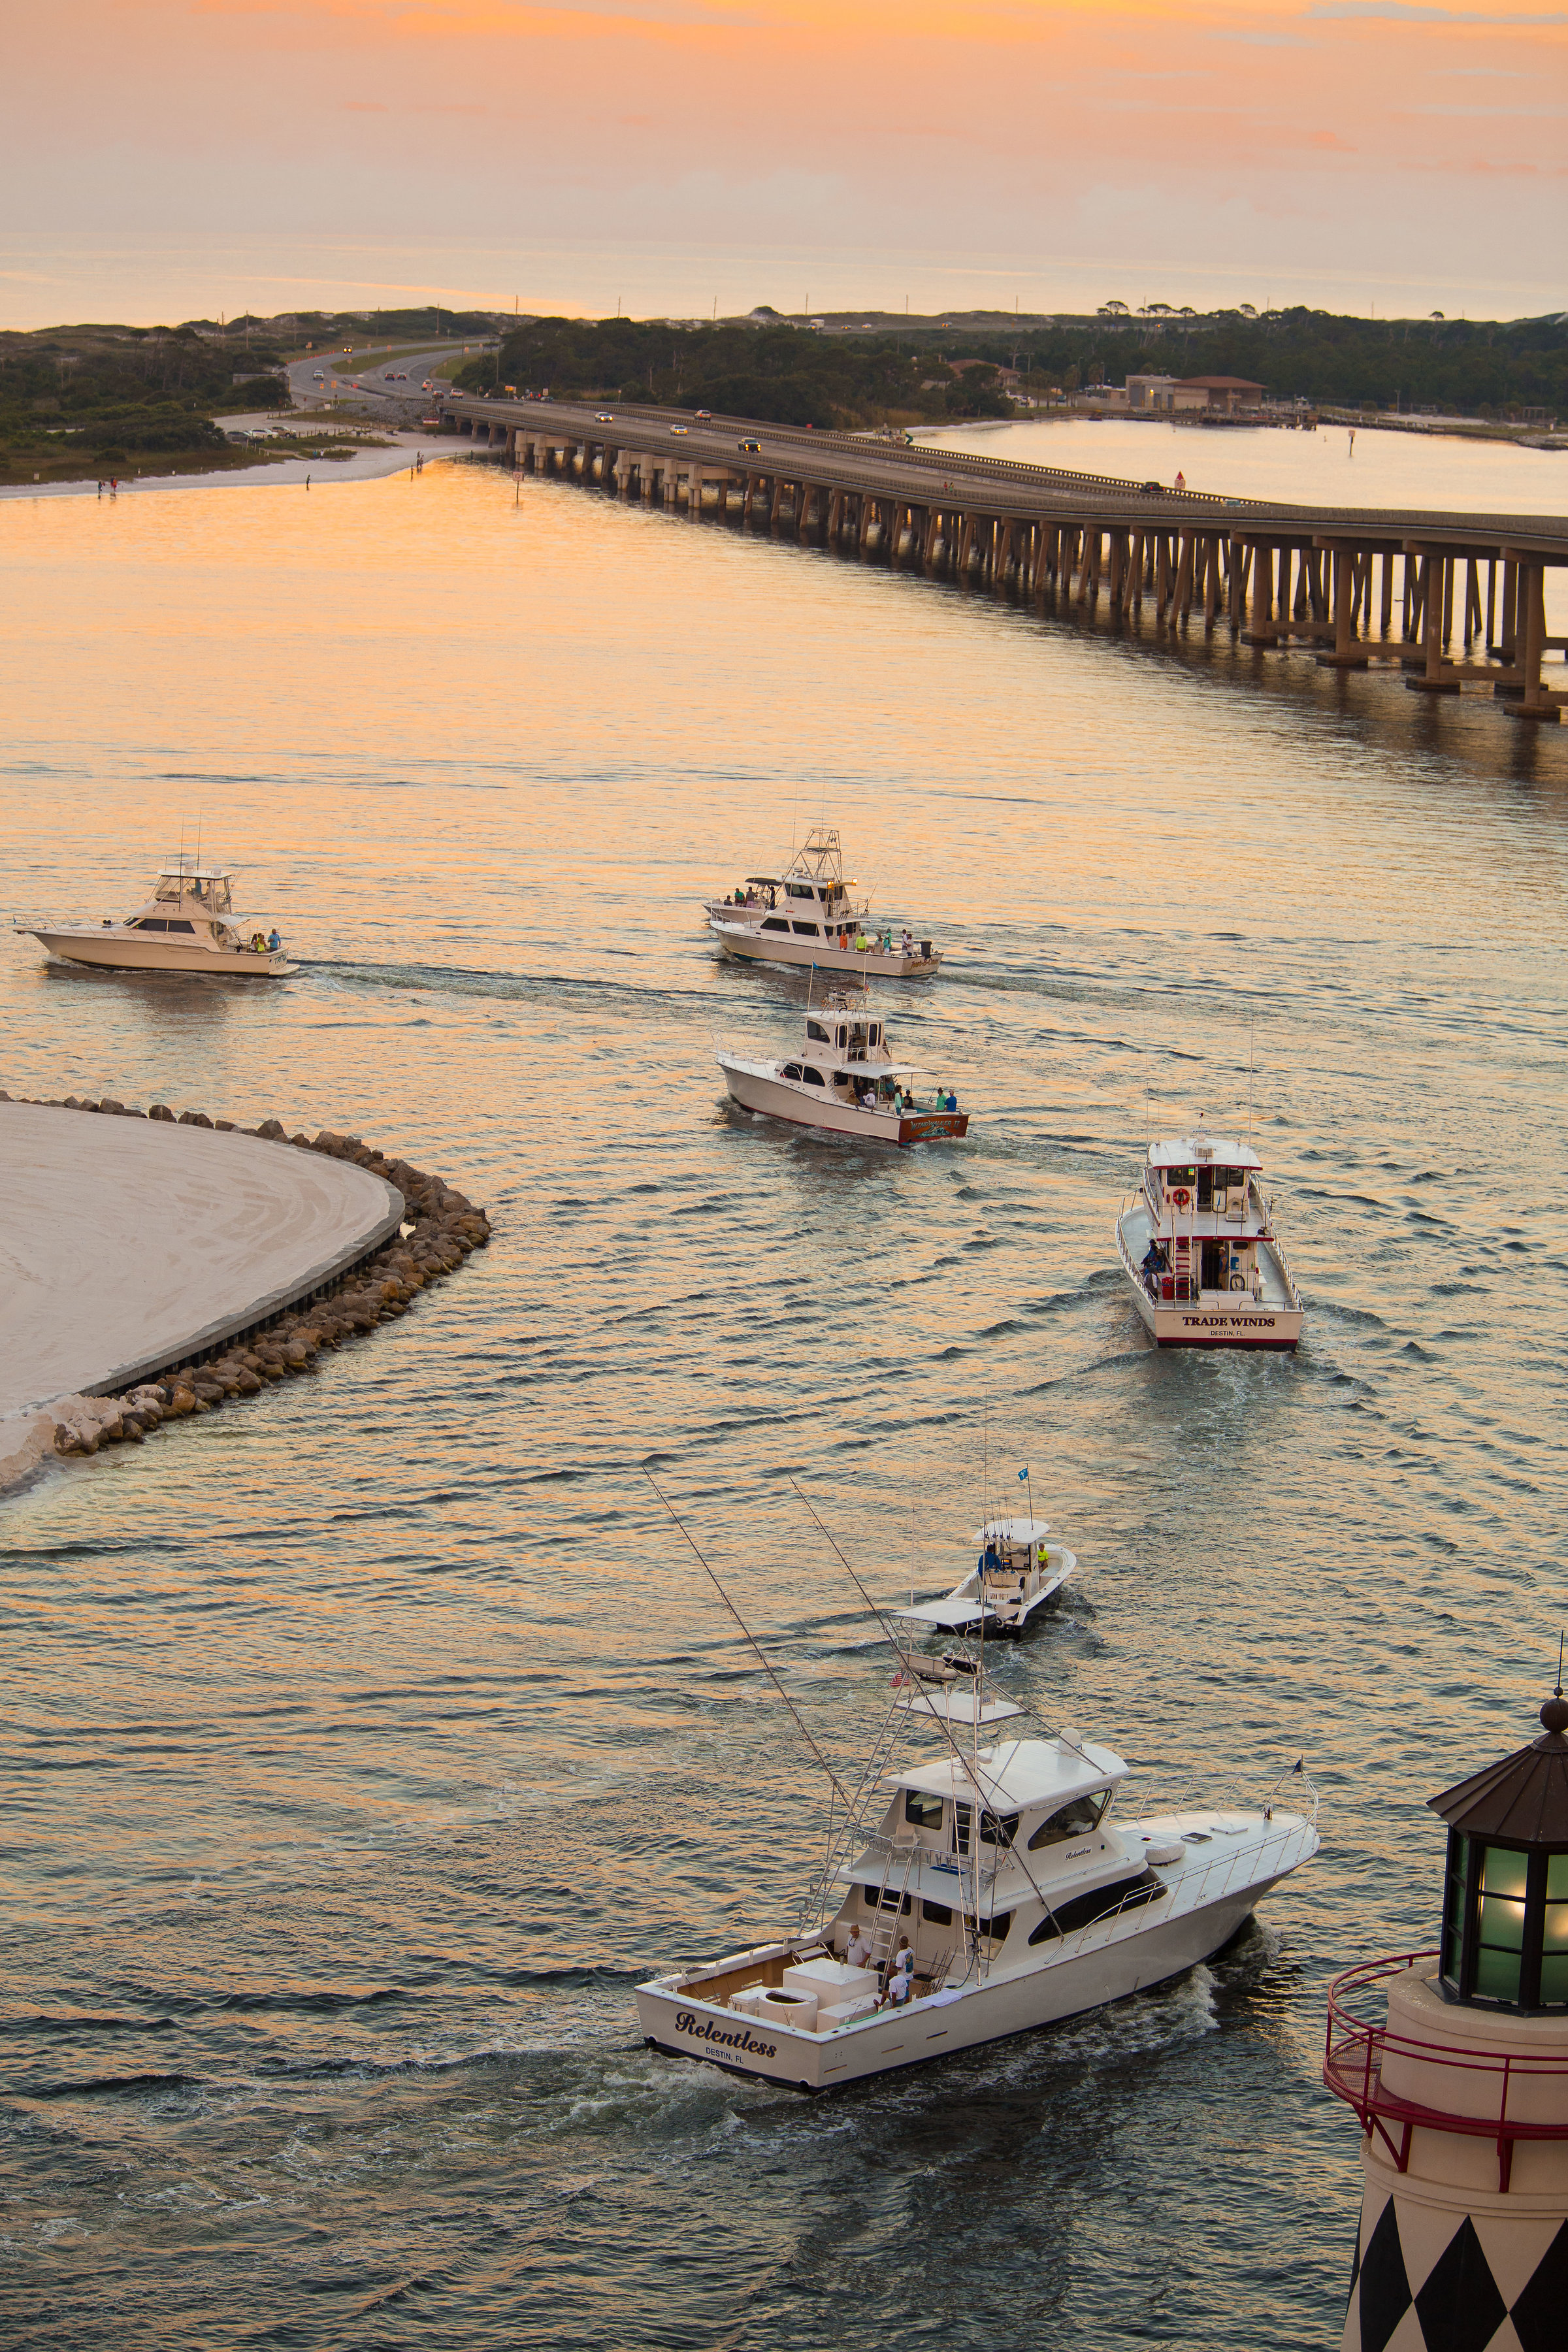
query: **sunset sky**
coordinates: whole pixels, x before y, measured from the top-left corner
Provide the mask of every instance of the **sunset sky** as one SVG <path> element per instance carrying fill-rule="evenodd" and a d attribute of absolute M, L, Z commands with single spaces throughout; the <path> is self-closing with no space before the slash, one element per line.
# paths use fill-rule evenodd
<path fill-rule="evenodd" d="M 440 299 L 596 312 L 837 306 L 1087 308 L 1100 300 L 1310 300 L 1328 307 L 1520 315 L 1563 306 L 1568 149 L 1568 10 L 1521 0 L 1433 6 L 1397 0 L 1200 0 L 1187 7 L 1119 0 L 931 5 L 928 0 L 57 0 L 10 14 L 5 46 L 0 318 L 7 323 Z"/>

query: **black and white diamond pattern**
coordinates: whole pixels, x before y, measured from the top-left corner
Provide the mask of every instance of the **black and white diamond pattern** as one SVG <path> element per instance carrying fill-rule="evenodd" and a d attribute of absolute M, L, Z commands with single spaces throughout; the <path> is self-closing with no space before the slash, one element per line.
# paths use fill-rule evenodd
<path fill-rule="evenodd" d="M 1385 2194 L 1378 2210 L 1370 2184 L 1350 2291 L 1344 2338 L 1345 2352 L 1563 2352 L 1568 2343 L 1568 2221 L 1492 2223 Z"/>

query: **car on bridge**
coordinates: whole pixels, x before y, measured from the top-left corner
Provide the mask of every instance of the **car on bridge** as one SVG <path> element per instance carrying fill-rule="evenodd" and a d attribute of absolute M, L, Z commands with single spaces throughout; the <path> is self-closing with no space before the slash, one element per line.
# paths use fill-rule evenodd
<path fill-rule="evenodd" d="M 678 436 L 684 436 L 688 434 L 689 428 L 682 425 L 677 425 L 670 427 L 671 434 Z"/>
<path fill-rule="evenodd" d="M 743 438 L 738 442 L 737 446 L 742 453 L 750 454 L 761 454 L 761 442 L 753 438 Z"/>
<path fill-rule="evenodd" d="M 595 412 L 595 422 L 607 423 L 615 421 L 613 414 L 606 412 Z"/>

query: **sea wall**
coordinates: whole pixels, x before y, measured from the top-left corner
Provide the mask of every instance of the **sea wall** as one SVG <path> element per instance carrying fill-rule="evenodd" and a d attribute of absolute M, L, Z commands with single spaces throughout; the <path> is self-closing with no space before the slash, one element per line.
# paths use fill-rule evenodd
<path fill-rule="evenodd" d="M 358 1234 L 323 1254 L 320 1229 L 302 1234 L 295 1267 L 279 1266 L 276 1246 L 266 1263 L 265 1286 L 235 1291 L 215 1319 L 163 1339 L 132 1361 L 121 1342 L 106 1341 L 114 1369 L 50 1399 L 26 1398 L 26 1373 L 20 1374 L 20 1402 L 0 1420 L 0 1489 L 26 1478 L 50 1454 L 91 1454 L 111 1443 L 142 1443 L 161 1425 L 259 1395 L 271 1384 L 308 1373 L 324 1352 L 352 1343 L 407 1311 L 424 1289 L 451 1274 L 490 1238 L 489 1219 L 466 1195 L 405 1160 L 331 1130 L 290 1135 L 276 1118 L 247 1129 L 199 1111 L 175 1112 L 160 1103 L 144 1113 L 109 1097 L 95 1103 L 72 1097 L 30 1108 L 139 1121 L 248 1137 L 286 1152 L 310 1153 L 364 1171 L 387 1206 L 378 1214 L 355 1204 Z M 175 1204 L 174 1242 L 180 1255 L 197 1251 L 220 1212 L 210 1194 Z M 50 1305 L 49 1267 L 27 1265 L 25 1232 L 18 1244 L 17 1287 L 34 1291 L 23 1303 L 36 1328 Z M 72 1162 L 92 1160 L 88 1175 L 100 1186 L 124 1153 L 69 1151 L 69 1138 L 49 1125 L 49 1139 Z M 290 1196 L 300 1190 L 281 1162 L 270 1171 L 250 1152 L 244 1170 L 252 1185 Z M 110 1238 L 121 1258 L 127 1247 L 122 1235 Z M 69 1274 L 79 1283 L 84 1269 L 73 1261 Z M 156 1158 L 166 1168 L 171 1154 L 161 1146 Z M 20 1101 L 0 1090 L 0 1106 Z"/>

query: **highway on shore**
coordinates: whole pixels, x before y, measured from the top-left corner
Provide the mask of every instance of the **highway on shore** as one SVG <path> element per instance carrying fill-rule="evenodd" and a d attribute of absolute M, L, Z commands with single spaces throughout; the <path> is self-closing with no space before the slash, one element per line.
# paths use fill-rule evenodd
<path fill-rule="evenodd" d="M 464 343 L 452 338 L 428 347 L 403 347 L 384 338 L 347 352 L 341 350 L 318 352 L 288 364 L 286 373 L 296 406 L 307 409 L 329 406 L 334 396 L 367 401 L 371 416 L 395 425 L 410 408 L 427 414 L 431 396 L 422 389 L 435 369 L 463 354 Z M 467 348 L 469 358 L 490 347 L 470 341 Z M 437 388 L 450 391 L 443 380 Z"/>

